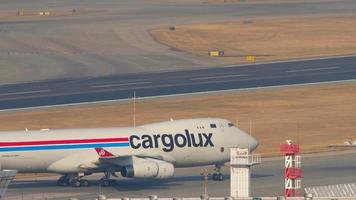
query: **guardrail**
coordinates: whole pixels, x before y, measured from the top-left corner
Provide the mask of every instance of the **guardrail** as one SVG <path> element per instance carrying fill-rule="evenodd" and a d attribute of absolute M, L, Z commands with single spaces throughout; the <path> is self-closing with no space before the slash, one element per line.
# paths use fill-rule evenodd
<path fill-rule="evenodd" d="M 259 154 L 254 154 L 250 155 L 244 155 L 232 156 L 231 159 L 230 163 L 233 165 L 253 165 L 261 163 L 261 155 Z"/>

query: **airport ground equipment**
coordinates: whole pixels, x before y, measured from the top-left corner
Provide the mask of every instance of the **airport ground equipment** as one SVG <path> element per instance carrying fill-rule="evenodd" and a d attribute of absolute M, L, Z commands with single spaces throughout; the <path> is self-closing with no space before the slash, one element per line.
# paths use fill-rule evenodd
<path fill-rule="evenodd" d="M 0 198 L 4 197 L 5 194 L 8 187 L 8 186 L 15 177 L 17 173 L 17 171 L 15 170 L 1 170 L 0 173 Z"/>
<path fill-rule="evenodd" d="M 250 154 L 249 149 L 243 149 L 234 147 L 230 149 L 230 193 L 231 197 L 236 198 L 245 198 L 250 197 L 251 189 L 251 185 L 250 181 L 251 177 L 251 166 L 261 163 L 261 156 L 257 154 Z"/>
<path fill-rule="evenodd" d="M 285 197 L 293 197 L 300 196 L 301 182 L 301 158 L 299 154 L 300 150 L 300 146 L 297 144 L 293 144 L 292 140 L 287 140 L 285 144 L 280 145 L 280 150 L 284 153 L 285 157 Z"/>

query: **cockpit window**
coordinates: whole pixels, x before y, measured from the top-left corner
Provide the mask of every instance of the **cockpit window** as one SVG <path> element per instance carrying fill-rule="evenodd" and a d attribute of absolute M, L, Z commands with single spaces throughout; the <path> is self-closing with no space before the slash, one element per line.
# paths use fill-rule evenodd
<path fill-rule="evenodd" d="M 217 128 L 216 124 L 210 124 L 210 127 L 213 128 Z"/>
<path fill-rule="evenodd" d="M 228 123 L 229 128 L 230 127 L 234 127 L 235 125 L 232 123 Z"/>

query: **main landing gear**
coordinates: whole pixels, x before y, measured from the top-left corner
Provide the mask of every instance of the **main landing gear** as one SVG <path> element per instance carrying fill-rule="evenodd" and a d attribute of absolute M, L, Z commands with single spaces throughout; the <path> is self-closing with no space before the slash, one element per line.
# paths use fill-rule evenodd
<path fill-rule="evenodd" d="M 111 186 L 115 186 L 117 182 L 115 181 L 117 180 L 111 179 L 111 175 L 114 175 L 116 177 L 115 173 L 110 171 L 105 171 L 104 173 L 104 177 L 99 180 L 99 184 L 102 186 L 107 187 Z"/>
<path fill-rule="evenodd" d="M 215 167 L 214 171 L 215 171 L 212 176 L 212 179 L 215 181 L 223 181 L 224 179 L 224 177 L 222 173 L 221 174 L 221 169 L 222 165 L 215 165 Z"/>
<path fill-rule="evenodd" d="M 57 184 L 59 186 L 63 186 L 82 187 L 88 187 L 90 184 L 88 180 L 84 179 L 83 180 L 84 175 L 88 175 L 89 174 L 77 173 L 75 174 L 67 174 L 62 176 L 58 179 Z M 99 180 L 99 185 L 103 186 L 104 187 L 112 186 L 116 185 L 116 180 L 112 179 L 111 180 L 111 175 L 115 176 L 116 178 L 116 174 L 114 172 L 108 171 L 106 172 L 104 172 L 104 177 Z"/>
<path fill-rule="evenodd" d="M 88 180 L 84 179 L 81 179 L 85 176 L 84 175 L 78 174 L 66 174 L 58 179 L 57 184 L 59 186 L 64 186 L 81 187 L 88 187 L 90 185 Z"/>

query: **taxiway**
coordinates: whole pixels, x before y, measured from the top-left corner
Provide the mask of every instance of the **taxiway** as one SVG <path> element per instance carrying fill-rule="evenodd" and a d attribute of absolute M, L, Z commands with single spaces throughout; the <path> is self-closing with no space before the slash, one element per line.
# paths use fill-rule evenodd
<path fill-rule="evenodd" d="M 106 195 L 112 197 L 147 197 L 153 194 L 163 197 L 187 197 L 198 196 L 203 193 L 203 179 L 200 174 L 205 167 L 195 168 L 177 169 L 175 177 L 164 180 L 146 180 L 119 178 L 117 186 L 113 187 L 101 188 L 101 192 Z M 354 182 L 356 177 L 356 162 L 355 151 L 347 151 L 349 152 L 325 153 L 313 155 L 302 156 L 302 185 L 306 187 L 342 183 Z M 95 180 L 102 176 L 94 175 L 89 177 L 93 186 L 82 188 L 76 188 L 56 186 L 56 182 L 57 176 L 34 179 L 16 180 L 11 184 L 5 198 L 6 200 L 23 198 L 24 199 L 44 199 L 43 197 L 58 199 L 60 198 L 79 197 L 82 199 L 94 199 L 99 193 L 99 187 Z M 283 194 L 284 180 L 284 160 L 281 158 L 269 158 L 264 160 L 262 164 L 254 167 L 252 171 L 252 192 L 253 196 L 274 196 Z M 221 182 L 208 181 L 208 191 L 211 196 L 227 196 L 229 193 L 229 167 L 225 166 L 223 171 L 225 174 L 225 180 Z"/>

